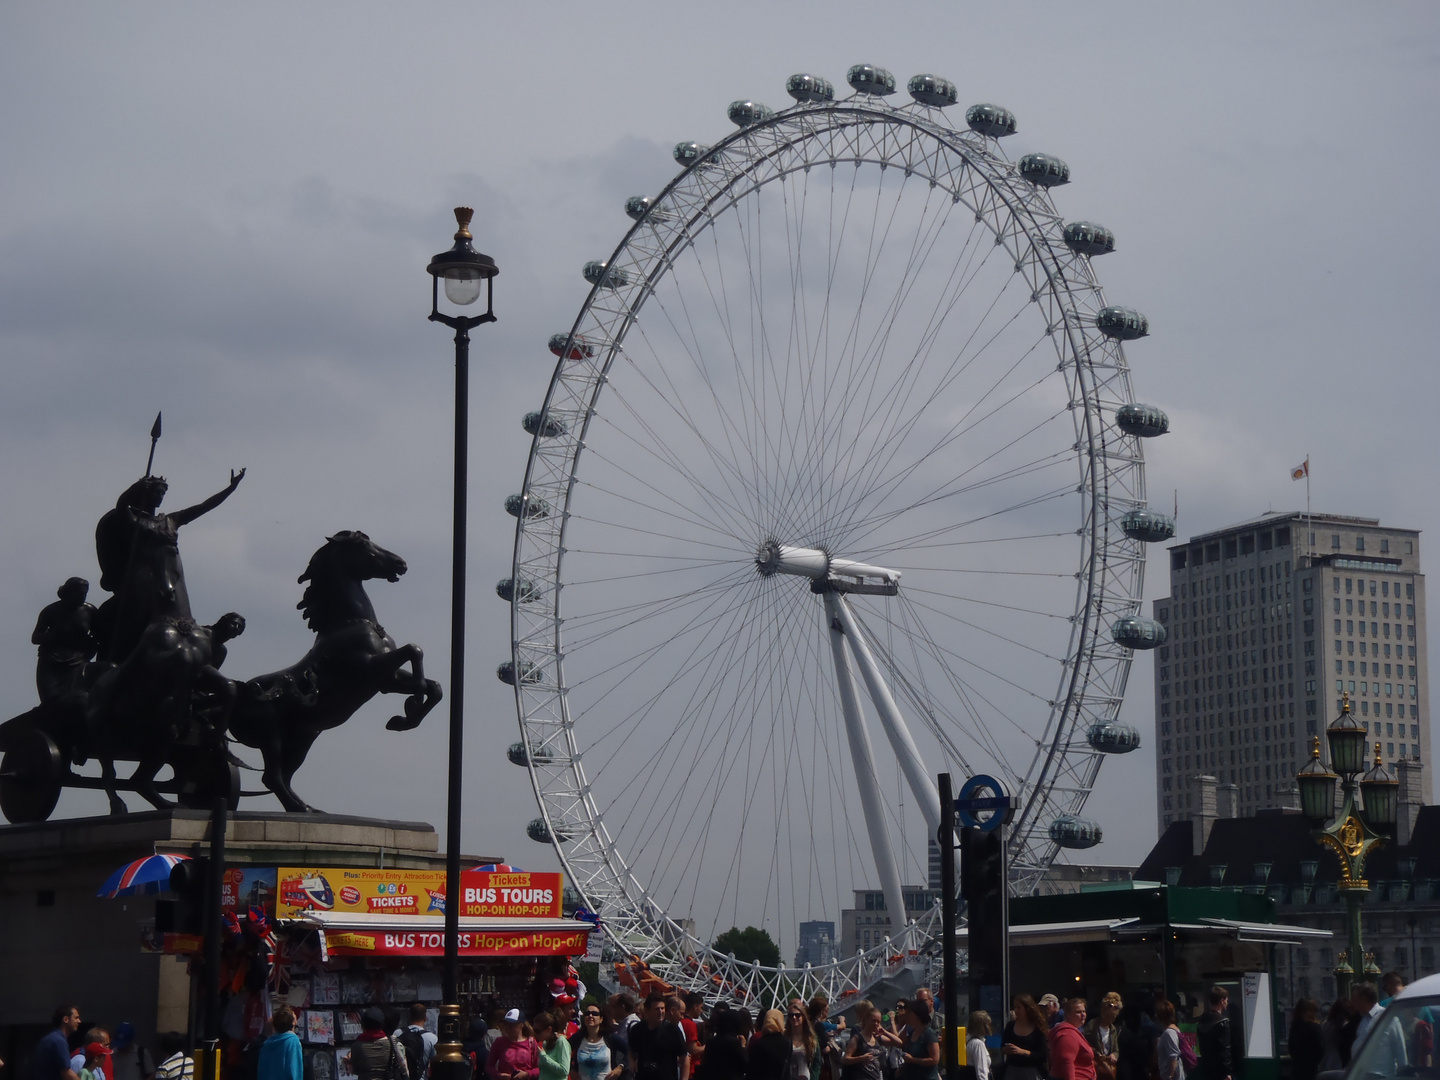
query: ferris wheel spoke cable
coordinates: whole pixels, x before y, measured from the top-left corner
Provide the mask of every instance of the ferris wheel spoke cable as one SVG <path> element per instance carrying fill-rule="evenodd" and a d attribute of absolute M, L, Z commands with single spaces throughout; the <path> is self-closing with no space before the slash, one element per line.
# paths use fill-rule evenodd
<path fill-rule="evenodd" d="M 1010 368 L 1001 373 L 987 390 L 978 396 L 966 411 L 922 454 L 898 472 L 879 478 L 881 469 L 889 466 L 900 446 L 902 437 L 908 437 L 924 417 L 931 403 L 939 398 L 940 387 L 930 394 L 922 395 L 922 404 L 907 422 L 897 428 L 890 438 L 891 445 L 883 463 L 878 460 L 872 475 L 877 478 L 862 491 L 855 503 L 858 507 L 876 490 L 888 490 L 904 482 L 918 467 L 943 450 L 949 449 L 954 441 L 969 434 L 987 420 L 997 416 L 1002 409 L 1034 390 L 1049 377 L 1050 372 L 975 420 L 973 424 L 967 423 L 971 415 L 1038 347 L 1038 341 L 1016 359 Z M 979 353 L 945 380 L 946 384 L 964 372 Z"/>
<path fill-rule="evenodd" d="M 618 608 L 604 609 L 567 621 L 569 629 L 586 631 L 588 635 L 567 638 L 567 651 L 572 655 L 609 638 L 617 633 L 645 623 L 662 615 L 674 613 L 720 591 L 733 589 L 742 575 L 749 576 L 749 571 L 736 572 L 732 570 L 730 577 L 715 580 L 682 593 L 657 597 Z"/>
<path fill-rule="evenodd" d="M 745 609 L 754 604 L 752 595 L 741 602 L 733 601 L 722 611 L 707 619 L 707 630 L 698 636 L 676 677 L 633 706 L 626 715 L 617 717 L 603 730 L 593 736 L 587 751 L 592 751 L 614 736 L 616 744 L 609 754 L 611 759 L 625 752 L 624 740 L 649 719 L 652 712 L 681 677 L 690 675 L 692 670 L 713 661 L 738 633 L 746 629 L 743 621 Z M 676 641 L 670 640 L 648 648 L 635 656 L 609 664 L 606 670 L 590 677 L 577 679 L 574 685 L 582 689 L 595 679 L 605 678 L 606 682 L 598 686 L 593 700 L 587 702 L 584 718 L 592 720 L 598 716 L 598 709 L 613 693 L 628 689 L 627 681 Z M 701 653 L 717 630 L 723 636 L 706 651 Z M 662 748 L 656 748 L 653 753 L 658 754 Z M 611 763 L 608 758 L 601 766 Z"/>
<path fill-rule="evenodd" d="M 572 590 L 586 586 L 612 584 L 617 582 L 659 578 L 666 575 L 733 566 L 734 560 L 720 560 L 696 561 L 683 557 L 679 557 L 691 565 L 686 566 L 642 571 L 624 574 L 613 574 L 600 577 L 574 579 L 567 583 L 567 588 Z M 566 549 L 570 554 L 590 554 L 603 555 L 609 558 L 648 558 L 645 554 L 613 551 L 602 552 L 591 549 L 573 549 Z"/>
<path fill-rule="evenodd" d="M 619 717 L 591 743 L 591 748 L 618 732 L 622 740 L 633 734 L 635 726 L 647 719 L 650 711 L 674 684 L 690 673 L 693 666 L 704 660 L 713 660 L 722 646 L 727 646 L 739 632 L 734 625 L 734 620 L 741 619 L 748 609 L 763 601 L 763 589 L 761 593 L 733 593 L 726 607 L 716 612 L 709 612 L 703 622 L 692 625 L 692 629 L 704 627 L 705 631 L 693 646 L 673 678 L 663 683 L 650 696 L 639 701 L 626 716 Z M 628 679 L 658 654 L 678 642 L 677 636 L 648 646 L 629 658 L 608 661 L 605 670 L 587 679 L 581 679 L 572 684 L 576 689 L 603 675 L 611 684 L 586 706 L 587 714 L 594 711 L 608 696 L 625 686 Z M 727 618 L 732 619 L 720 642 L 701 656 L 700 651 L 709 639 L 711 631 Z M 622 745 L 611 752 L 618 754 L 626 748 Z M 739 629 L 746 629 L 748 624 L 742 620 Z"/>
<path fill-rule="evenodd" d="M 648 436 L 650 441 L 643 441 L 624 425 L 618 425 L 597 413 L 596 418 L 626 443 L 643 453 L 656 464 L 677 475 L 695 492 L 704 496 L 714 511 L 728 511 L 731 521 L 742 520 L 753 523 L 759 508 L 753 506 L 747 511 L 736 497 L 732 484 L 738 474 L 734 461 L 719 454 L 704 433 L 691 425 L 691 429 L 717 473 L 729 497 L 723 497 L 694 471 L 692 464 L 672 445 L 673 439 L 660 440 L 641 409 L 622 396 L 621 403 L 635 421 L 636 428 Z M 596 459 L 616 469 L 624 469 L 612 456 L 596 454 Z M 691 424 L 687 417 L 682 422 Z"/>
<path fill-rule="evenodd" d="M 989 716 L 1001 718 L 1030 742 L 1029 730 L 961 675 L 954 664 L 945 662 L 945 652 L 928 629 L 914 605 L 906 598 L 902 598 L 901 609 L 906 625 L 915 627 L 913 640 L 924 645 L 926 652 L 934 658 L 969 720 L 968 725 L 952 713 L 946 713 L 947 717 L 957 730 L 966 731 L 977 744 L 987 749 L 996 765 L 1009 777 L 1018 779 L 1019 770 L 1009 764 L 1009 757 L 1002 748 L 987 717 L 974 705 L 973 698 L 977 698 L 989 708 Z M 926 716 L 942 707 L 932 698 L 927 698 L 922 708 Z M 942 741 L 953 742 L 947 729 L 939 727 L 936 734 Z M 995 674 L 980 665 L 968 663 L 988 676 Z M 955 755 L 964 759 L 961 751 L 955 746 Z"/>
<path fill-rule="evenodd" d="M 886 480 L 884 488 L 891 488 L 906 480 L 913 471 L 932 456 L 949 449 L 956 440 L 971 433 L 983 423 L 998 416 L 1002 410 L 1031 393 L 1050 377 L 1052 373 L 1046 373 L 1034 383 L 1019 390 L 1009 398 L 1001 402 L 984 415 L 967 424 L 968 415 L 956 421 L 955 425 L 911 465 Z M 1065 409 L 1054 412 L 1028 431 L 999 446 L 950 479 L 947 484 L 963 479 L 970 473 L 993 460 L 1025 438 L 1032 436 L 1043 427 L 1064 416 L 1069 410 Z M 858 523 L 851 521 L 849 527 L 856 527 Z M 946 484 L 937 490 L 943 491 Z"/>
<path fill-rule="evenodd" d="M 852 524 L 852 528 L 866 530 L 852 535 L 852 543 L 860 544 L 864 538 L 889 520 L 905 512 L 935 505 L 997 482 L 1002 478 L 988 477 L 966 488 L 954 488 L 947 484 L 913 500 L 903 507 Z M 1044 495 L 1029 497 L 1007 507 L 969 519 L 970 523 L 992 519 L 998 515 L 1012 512 L 1050 498 L 1074 494 L 1075 486 L 1071 485 Z M 998 449 L 962 472 L 951 481 L 963 479 L 976 469 L 992 460 L 1003 451 L 1019 443 L 1025 436 L 1030 435 L 1056 418 L 1052 416 L 1042 421 L 1033 428 L 1019 435 L 1007 445 Z M 1053 453 L 1040 461 L 1058 456 Z"/>
<path fill-rule="evenodd" d="M 624 395 L 617 395 L 638 429 L 651 438 L 651 443 L 642 443 L 626 425 L 616 425 L 601 416 L 603 422 L 628 442 L 638 447 L 663 465 L 677 473 L 695 489 L 704 492 L 739 516 L 755 521 L 761 510 L 751 497 L 752 506 L 748 515 L 741 505 L 733 486 L 734 481 L 746 482 L 742 469 L 743 463 L 735 456 L 729 428 L 724 430 L 731 453 L 728 457 L 717 449 L 692 417 L 672 404 L 678 397 L 673 388 L 669 394 L 663 393 L 627 352 L 626 360 L 658 402 L 680 419 L 682 424 L 692 432 L 717 470 L 731 498 L 722 500 L 694 473 L 684 457 L 656 434 L 648 417 Z M 666 368 L 656 357 L 654 365 L 667 379 Z M 643 329 L 639 332 L 643 342 L 645 338 Z"/>

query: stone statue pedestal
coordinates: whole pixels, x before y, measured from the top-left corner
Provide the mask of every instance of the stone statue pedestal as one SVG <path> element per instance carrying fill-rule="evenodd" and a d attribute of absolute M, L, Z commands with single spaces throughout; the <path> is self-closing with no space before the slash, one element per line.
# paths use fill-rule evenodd
<path fill-rule="evenodd" d="M 139 1041 L 153 1051 L 156 1031 L 186 1030 L 189 984 L 185 958 L 142 951 L 142 934 L 155 918 L 156 896 L 98 899 L 95 892 L 115 869 L 151 854 L 205 855 L 208 851 L 210 815 L 205 811 L 179 809 L 0 826 L 0 972 L 0 1057 L 17 1064 L 49 1025 L 51 1012 L 61 1001 L 79 1006 L 82 1017 L 112 1029 L 123 1020 L 135 1024 Z M 237 811 L 230 814 L 226 832 L 226 867 L 324 866 L 444 871 L 445 856 L 432 825 L 343 815 Z M 499 856 L 465 857 L 465 865 L 504 861 Z"/>

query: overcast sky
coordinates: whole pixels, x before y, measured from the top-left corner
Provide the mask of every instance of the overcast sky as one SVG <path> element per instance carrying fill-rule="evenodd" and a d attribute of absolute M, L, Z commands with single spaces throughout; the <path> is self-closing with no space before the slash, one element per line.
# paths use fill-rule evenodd
<path fill-rule="evenodd" d="M 406 578 L 370 589 L 381 619 L 397 640 L 420 643 L 435 677 L 447 679 L 452 344 L 445 329 L 428 324 L 427 257 L 450 244 L 452 205 L 474 205 L 476 245 L 498 261 L 497 324 L 474 335 L 466 850 L 543 868 L 555 859 L 522 832 L 535 811 L 527 777 L 501 754 L 516 735 L 512 694 L 492 674 L 509 649 L 507 610 L 491 589 L 507 571 L 514 530 L 501 502 L 520 486 L 529 441 L 518 420 L 540 403 L 553 362 L 545 338 L 570 325 L 587 291 L 581 263 L 608 255 L 626 229 L 624 197 L 659 190 L 673 174 L 672 143 L 728 134 L 727 102 L 747 97 L 784 107 L 787 75 L 810 70 L 838 84 L 856 61 L 953 78 L 962 102 L 1001 102 L 1021 120 L 1007 152 L 1050 151 L 1070 162 L 1074 181 L 1055 195 L 1063 215 L 1109 224 L 1120 249 L 1097 265 L 1109 299 L 1147 313 L 1153 336 L 1128 348 L 1137 398 L 1167 409 L 1174 433 L 1147 446 L 1150 499 L 1167 512 L 1177 491 L 1182 535 L 1305 503 L 1287 471 L 1310 455 L 1316 511 L 1374 516 L 1430 535 L 1440 514 L 1436 425 L 1437 218 L 1428 186 L 1439 172 L 1440 21 L 1433 5 L 822 4 L 659 5 L 623 1 L 609 4 L 8 4 L 0 12 L 0 453 L 5 512 L 0 521 L 0 712 L 12 716 L 33 704 L 33 618 L 70 574 L 95 580 L 93 523 L 144 467 L 150 421 L 163 408 L 166 429 L 156 457 L 177 508 L 220 489 L 234 466 L 250 470 L 234 498 L 181 535 L 196 614 L 242 610 L 251 626 L 232 647 L 227 672 L 244 676 L 292 663 L 309 645 L 294 580 L 326 533 L 357 527 L 410 561 Z M 442 821 L 444 708 L 408 736 L 382 730 L 395 701 L 372 703 L 342 730 L 321 738 L 296 787 L 326 811 Z M 1155 838 L 1150 746 L 1107 767 L 1091 809 L 1107 830 L 1099 861 L 1138 862 Z M 1123 717 L 1148 733 L 1152 723 L 1150 663 L 1136 663 Z M 66 794 L 61 814 L 100 813 L 99 795 Z M 1145 600 L 1162 595 L 1169 574 L 1152 560 Z"/>

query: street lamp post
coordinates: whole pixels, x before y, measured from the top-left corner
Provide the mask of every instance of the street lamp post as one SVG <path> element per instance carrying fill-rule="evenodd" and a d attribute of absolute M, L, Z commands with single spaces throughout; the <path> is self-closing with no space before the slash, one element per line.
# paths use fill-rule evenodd
<path fill-rule="evenodd" d="M 1339 815 L 1333 815 L 1337 775 L 1320 761 L 1320 737 L 1315 737 L 1311 760 L 1296 775 L 1304 814 L 1314 826 L 1312 834 L 1318 843 L 1336 853 L 1341 870 L 1338 888 L 1347 908 L 1348 950 L 1340 955 L 1335 970 L 1338 995 L 1349 995 L 1352 975 L 1379 975 L 1379 967 L 1364 951 L 1360 908 L 1371 890 L 1363 874 L 1368 853 L 1383 844 L 1396 821 L 1398 781 L 1381 763 L 1379 742 L 1375 744 L 1374 766 L 1363 773 L 1369 734 L 1351 711 L 1347 692 L 1343 697 L 1340 716 L 1326 730 L 1331 762 L 1341 779 L 1344 799 Z"/>
<path fill-rule="evenodd" d="M 474 250 L 469 226 L 474 210 L 461 206 L 454 211 L 458 227 L 452 248 L 433 257 L 426 269 L 432 277 L 432 311 L 428 318 L 454 329 L 455 361 L 454 492 L 453 501 L 451 658 L 447 811 L 447 845 L 443 991 L 434 1064 L 435 1080 L 465 1080 L 469 1071 L 461 1046 L 458 976 L 460 889 L 460 852 L 463 724 L 468 425 L 468 370 L 469 330 L 493 320 L 493 280 L 499 269 L 491 258 Z M 463 308 L 475 303 L 484 291 L 486 312 L 473 316 L 441 314 L 437 301 L 442 278 L 448 301 Z"/>

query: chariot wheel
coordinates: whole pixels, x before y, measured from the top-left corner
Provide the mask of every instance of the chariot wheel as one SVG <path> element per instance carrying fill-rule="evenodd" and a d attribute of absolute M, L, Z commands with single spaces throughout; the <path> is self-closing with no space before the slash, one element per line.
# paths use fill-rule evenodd
<path fill-rule="evenodd" d="M 15 735 L 0 761 L 0 810 L 8 821 L 15 824 L 37 823 L 47 820 L 56 807 L 63 785 L 65 763 L 58 745 L 41 730 L 31 730 Z"/>
<path fill-rule="evenodd" d="M 729 107 L 738 130 L 713 145 L 678 144 L 679 174 L 657 195 L 629 200 L 630 225 L 611 257 L 584 266 L 591 288 L 570 330 L 550 339 L 558 360 L 541 408 L 523 419 L 533 441 L 521 491 L 506 501 L 517 522 L 512 574 L 497 589 L 511 605 L 512 654 L 498 675 L 514 686 L 522 737 L 510 757 L 529 769 L 541 811 L 529 835 L 551 843 L 620 954 L 641 956 L 665 979 L 740 997 L 792 988 L 854 993 L 931 943 L 937 772 L 995 775 L 1019 801 L 1007 841 L 1013 890 L 1028 893 L 1062 848 L 1098 843 L 1100 826 L 1079 816 L 1105 756 L 1137 747 L 1138 735 L 1117 720 L 1134 647 L 1155 643 L 1156 626 L 1139 617 L 1145 542 L 1173 534 L 1173 521 L 1147 510 L 1140 437 L 1163 432 L 1163 415 L 1134 404 L 1122 341 L 1146 334 L 1145 317 L 1107 304 L 1090 262 L 1115 246 L 1109 229 L 1061 218 L 1049 190 L 1070 178 L 1064 161 L 1038 153 L 1010 160 L 998 141 L 1016 129 L 1006 109 L 975 105 L 957 131 L 942 111 L 956 99 L 947 80 L 917 75 L 905 105 L 888 104 L 894 78 L 859 64 L 843 101 L 817 76 L 791 77 L 792 107 L 776 112 L 748 100 Z M 793 972 L 740 963 L 711 946 L 727 927 L 763 926 L 790 956 L 800 921 L 838 921 L 862 889 L 915 921 L 864 931 L 860 952 Z"/>

